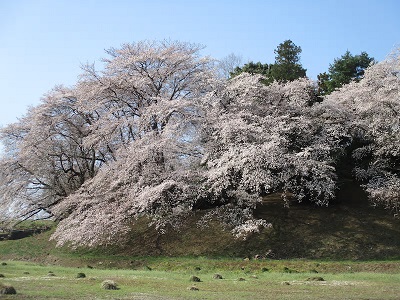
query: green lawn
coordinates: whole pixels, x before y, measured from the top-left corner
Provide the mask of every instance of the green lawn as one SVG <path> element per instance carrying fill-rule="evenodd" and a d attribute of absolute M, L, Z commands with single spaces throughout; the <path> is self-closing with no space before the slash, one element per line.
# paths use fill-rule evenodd
<path fill-rule="evenodd" d="M 34 264 L 29 262 L 5 261 L 6 265 L 0 265 L 0 274 L 5 275 L 0 279 L 0 283 L 11 285 L 17 290 L 17 294 L 0 297 L 2 299 L 399 299 L 400 291 L 400 274 L 395 270 L 400 266 L 400 262 L 371 262 L 367 263 L 296 261 L 244 261 L 224 259 L 218 260 L 211 260 L 204 258 L 159 258 L 150 262 L 149 266 L 133 269 L 101 269 L 102 264 L 93 268 L 84 267 L 78 268 Z M 119 290 L 103 290 L 100 284 L 105 280 L 114 280 L 119 286 Z M 353 272 L 353 269 L 372 269 L 374 265 L 382 270 L 371 272 Z M 191 282 L 190 278 L 194 275 L 198 276 L 202 282 Z M 311 277 L 321 277 L 326 281 L 307 281 Z M 76 278 L 78 273 L 86 273 L 86 278 Z M 223 279 L 213 279 L 215 273 L 222 275 Z M 193 286 L 197 287 L 198 291 L 188 290 Z M 303 271 L 313 266 L 315 270 Z"/>
<path fill-rule="evenodd" d="M 355 209 L 346 204 L 334 206 L 328 210 L 306 206 L 297 206 L 289 210 L 274 202 L 259 208 L 259 214 L 272 222 L 275 229 L 252 236 L 246 241 L 235 240 L 216 223 L 203 230 L 194 226 L 196 219 L 188 220 L 188 225 L 179 232 L 175 231 L 161 237 L 144 222 L 138 223 L 132 232 L 132 241 L 123 247 L 72 250 L 66 247 L 56 248 L 54 241 L 48 241 L 56 225 L 50 223 L 51 230 L 22 239 L 0 241 L 0 275 L 0 284 L 11 285 L 18 291 L 16 295 L 0 295 L 0 299 L 241 299 L 400 299 L 400 242 L 398 238 L 400 231 L 400 222 L 385 212 L 377 211 L 369 207 Z M 105 280 L 113 280 L 119 285 L 119 290 L 103 290 L 100 284 Z M 251 259 L 257 254 L 262 254 L 271 248 L 275 255 L 261 260 Z M 202 282 L 190 282 L 190 276 L 197 275 Z M 311 277 L 322 277 L 325 281 L 307 281 Z M 33 224 L 28 223 L 20 224 L 20 228 L 32 228 Z M 77 273 L 86 273 L 86 278 L 76 278 Z M 224 279 L 212 279 L 217 272 Z M 188 290 L 193 286 L 197 287 L 198 291 Z"/>

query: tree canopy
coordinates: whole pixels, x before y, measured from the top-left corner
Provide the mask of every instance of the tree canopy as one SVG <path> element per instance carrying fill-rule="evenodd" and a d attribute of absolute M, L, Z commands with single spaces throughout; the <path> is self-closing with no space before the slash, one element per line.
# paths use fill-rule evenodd
<path fill-rule="evenodd" d="M 322 73 L 318 75 L 319 95 L 326 95 L 332 93 L 336 89 L 341 87 L 345 84 L 349 84 L 352 80 L 359 81 L 363 78 L 365 69 L 372 63 L 374 62 L 374 58 L 370 57 L 366 52 L 361 52 L 361 54 L 353 56 L 349 51 L 345 51 L 347 52 L 339 58 L 334 60 L 333 64 L 330 64 L 329 73 Z"/>
<path fill-rule="evenodd" d="M 245 64 L 241 67 L 238 66 L 234 68 L 233 72 L 230 73 L 231 77 L 234 77 L 242 73 L 248 73 L 254 75 L 254 74 L 258 74 L 262 75 L 266 77 L 270 76 L 271 66 L 272 65 L 266 64 L 262 64 L 261 62 L 253 63 L 255 62 L 250 62 Z"/>
<path fill-rule="evenodd" d="M 338 102 L 341 108 L 348 113 L 352 120 L 350 125 L 354 135 L 357 139 L 357 147 L 351 152 L 354 162 L 354 174 L 368 193 L 371 200 L 375 205 L 382 205 L 392 210 L 398 215 L 400 204 L 400 130 L 400 100 L 399 96 L 400 86 L 400 53 L 397 49 L 383 62 L 373 65 L 366 69 L 363 77 L 359 82 L 353 81 L 326 97 L 326 102 Z"/>
<path fill-rule="evenodd" d="M 276 54 L 275 58 L 275 62 L 272 68 L 271 77 L 275 80 L 284 82 L 296 80 L 296 79 L 306 77 L 306 69 L 304 69 L 300 63 L 300 55 L 302 51 L 301 47 L 296 45 L 290 40 L 285 40 L 283 43 L 279 44 L 277 48 L 274 52 Z"/>
<path fill-rule="evenodd" d="M 29 111 L 27 115 L 18 122 L 10 125 L 1 130 L 1 137 L 5 144 L 5 158 L 1 160 L 2 194 L 3 208 L 18 207 L 12 210 L 13 214 L 19 216 L 31 215 L 44 210 L 53 215 L 52 207 L 74 192 L 89 179 L 94 177 L 103 165 L 108 165 L 117 159 L 117 151 L 148 134 L 158 134 L 178 115 L 183 117 L 186 113 L 180 105 L 195 98 L 210 88 L 210 78 L 214 78 L 213 63 L 210 59 L 198 56 L 201 46 L 178 42 L 145 42 L 126 44 L 119 49 L 109 49 L 107 52 L 111 58 L 105 59 L 106 66 L 103 72 L 97 72 L 92 65 L 86 66 L 79 82 L 73 88 L 57 87 L 43 98 L 42 103 Z M 156 108 L 161 105 L 164 109 L 160 115 Z"/>
<path fill-rule="evenodd" d="M 264 64 L 260 62 L 254 63 L 255 62 L 250 62 L 240 67 L 236 67 L 232 73 L 231 71 L 231 77 L 234 77 L 242 73 L 259 74 L 264 76 L 263 82 L 266 84 L 270 84 L 275 80 L 281 82 L 286 82 L 295 80 L 301 78 L 306 77 L 306 69 L 304 69 L 300 63 L 300 53 L 302 52 L 301 47 L 296 45 L 290 40 L 286 40 L 278 46 L 274 51 L 275 55 L 275 64 Z"/>
<path fill-rule="evenodd" d="M 221 77 L 227 79 L 231 77 L 231 74 L 235 72 L 235 69 L 239 67 L 242 63 L 242 57 L 234 54 L 235 53 L 232 53 L 227 56 L 220 60 L 219 59 L 218 65 L 221 75 Z"/>
<path fill-rule="evenodd" d="M 43 97 L 41 104 L 33 108 L 19 121 L 2 129 L 0 137 L 5 144 L 5 155 L 0 160 L 0 199 L 3 219 L 22 218 L 44 212 L 60 221 L 53 236 L 59 244 L 95 246 L 124 242 L 137 219 L 146 215 L 161 233 L 169 226 L 178 227 L 187 216 L 199 210 L 204 211 L 200 226 L 215 218 L 240 238 L 269 226 L 268 220 L 259 219 L 253 214 L 256 206 L 266 194 L 280 193 L 286 206 L 292 201 L 307 202 L 326 206 L 333 200 L 339 187 L 339 168 L 344 157 L 353 156 L 353 173 L 373 202 L 398 211 L 400 190 L 399 118 L 400 54 L 395 52 L 389 59 L 369 67 L 359 81 L 353 81 L 327 96 L 319 103 L 316 99 L 314 83 L 310 79 L 276 80 L 265 86 L 266 76 L 244 72 L 228 80 L 220 78 L 212 59 L 200 56 L 201 46 L 186 43 L 166 41 L 156 42 L 146 41 L 124 45 L 108 50 L 104 71 L 96 71 L 92 65 L 84 66 L 84 72 L 75 86 L 69 88 L 58 86 Z M 288 42 L 293 51 L 277 53 L 277 62 L 297 64 L 299 48 Z"/>

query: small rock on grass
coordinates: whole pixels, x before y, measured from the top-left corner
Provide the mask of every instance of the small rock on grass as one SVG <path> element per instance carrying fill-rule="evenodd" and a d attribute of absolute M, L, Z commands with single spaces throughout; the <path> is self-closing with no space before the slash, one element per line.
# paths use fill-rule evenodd
<path fill-rule="evenodd" d="M 310 277 L 306 279 L 308 280 L 306 281 L 325 281 L 324 278 L 320 277 Z"/>
<path fill-rule="evenodd" d="M 78 273 L 76 277 L 77 278 L 85 278 L 86 277 L 85 273 Z"/>
<path fill-rule="evenodd" d="M 213 277 L 213 279 L 223 279 L 222 275 L 218 274 L 214 274 Z"/>
<path fill-rule="evenodd" d="M 110 290 L 117 290 L 118 288 L 117 284 L 114 281 L 110 280 L 106 280 L 102 282 L 101 286 L 103 289 Z"/>
<path fill-rule="evenodd" d="M 0 294 L 15 294 L 17 293 L 14 287 L 9 285 L 4 285 L 0 284 Z"/>
<path fill-rule="evenodd" d="M 298 271 L 291 269 L 287 267 L 284 267 L 283 271 L 286 273 L 298 273 Z"/>
<path fill-rule="evenodd" d="M 188 287 L 188 290 L 193 291 L 199 291 L 199 287 L 198 289 L 196 286 L 195 286 Z"/>
<path fill-rule="evenodd" d="M 199 277 L 195 276 L 191 276 L 190 281 L 195 282 L 201 282 L 201 279 Z"/>

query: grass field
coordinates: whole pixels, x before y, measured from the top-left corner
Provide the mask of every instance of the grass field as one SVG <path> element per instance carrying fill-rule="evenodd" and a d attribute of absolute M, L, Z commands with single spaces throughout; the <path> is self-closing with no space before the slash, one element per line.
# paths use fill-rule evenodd
<path fill-rule="evenodd" d="M 399 299 L 400 291 L 400 274 L 396 271 L 400 266 L 400 262 L 372 262 L 366 263 L 298 261 L 244 261 L 227 259 L 213 260 L 202 258 L 156 258 L 148 266 L 137 269 L 102 269 L 95 267 L 90 268 L 86 267 L 76 268 L 35 264 L 28 262 L 6 261 L 6 265 L 0 265 L 0 273 L 5 276 L 0 279 L 0 283 L 11 285 L 17 290 L 17 294 L 0 297 L 2 299 Z M 119 290 L 106 290 L 101 288 L 101 283 L 105 280 L 113 280 L 118 284 Z M 372 272 L 352 272 L 354 270 L 374 267 L 387 271 Z M 201 279 L 201 282 L 191 282 L 190 278 L 194 275 Z M 324 281 L 307 280 L 315 277 L 322 277 Z M 84 273 L 87 278 L 76 278 L 78 273 Z M 218 273 L 224 278 L 214 280 L 213 276 Z M 314 270 L 304 271 L 312 266 Z M 194 286 L 198 291 L 189 290 Z"/>
<path fill-rule="evenodd" d="M 400 299 L 400 219 L 396 219 L 386 211 L 377 209 L 356 201 L 366 200 L 359 196 L 359 191 L 352 188 L 352 201 L 344 201 L 331 205 L 329 209 L 296 204 L 289 209 L 273 198 L 267 198 L 257 212 L 260 216 L 272 222 L 273 228 L 252 236 L 245 241 L 233 239 L 232 235 L 215 222 L 205 229 L 195 227 L 196 218 L 186 220 L 188 224 L 179 231 L 172 231 L 162 237 L 144 221 L 132 228 L 132 237 L 127 245 L 118 245 L 103 249 L 80 249 L 73 251 L 65 247 L 56 249 L 54 241 L 48 241 L 56 225 L 47 222 L 35 224 L 27 222 L 19 225 L 19 229 L 49 226 L 50 230 L 21 239 L 0 241 L 0 275 L 0 285 L 11 285 L 17 290 L 17 295 L 0 295 L 1 299 L 209 299 Z M 118 290 L 105 290 L 100 287 L 104 280 L 114 280 L 118 285 Z M 262 255 L 271 250 L 273 255 L 261 260 L 253 259 L 256 254 Z M 190 282 L 191 275 L 199 277 L 202 282 Z M 86 278 L 76 278 L 78 273 L 86 273 Z M 308 280 L 314 277 L 322 277 L 324 281 Z M 220 274 L 224 279 L 214 279 L 214 274 Z M 189 290 L 194 286 L 199 290 Z"/>

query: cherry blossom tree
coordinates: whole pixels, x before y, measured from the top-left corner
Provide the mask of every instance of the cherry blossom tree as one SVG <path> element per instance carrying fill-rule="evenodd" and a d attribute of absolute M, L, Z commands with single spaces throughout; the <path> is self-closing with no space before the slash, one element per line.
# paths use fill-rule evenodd
<path fill-rule="evenodd" d="M 303 201 L 326 206 L 334 199 L 338 186 L 338 168 L 342 159 L 351 154 L 355 161 L 354 173 L 374 201 L 395 209 L 399 207 L 399 84 L 399 55 L 369 68 L 360 82 L 353 82 L 319 101 L 313 83 L 305 78 L 284 82 L 274 82 L 266 86 L 262 75 L 243 73 L 228 80 L 220 79 L 212 59 L 200 56 L 201 46 L 171 41 L 145 42 L 122 45 L 120 49 L 109 49 L 104 71 L 96 71 L 94 66 L 88 65 L 77 84 L 71 88 L 57 87 L 43 98 L 41 105 L 31 109 L 24 119 L 1 130 L 1 139 L 6 143 L 6 154 L 0 161 L 1 198 L 4 215 L 18 212 L 20 217 L 46 211 L 60 222 L 52 237 L 59 245 L 92 246 L 124 243 L 129 237 L 130 229 L 139 217 L 147 217 L 161 233 L 170 227 L 177 228 L 188 215 L 200 210 L 205 212 L 198 225 L 205 225 L 210 219 L 218 219 L 238 237 L 243 237 L 269 226 L 268 220 L 256 219 L 254 209 L 266 194 L 281 193 L 284 205 Z"/>
<path fill-rule="evenodd" d="M 275 192 L 281 192 L 284 199 L 290 194 L 299 201 L 306 199 L 321 205 L 327 205 L 334 198 L 336 185 L 335 164 L 351 138 L 343 124 L 334 122 L 335 118 L 344 119 L 330 107 L 316 103 L 312 82 L 302 79 L 284 84 L 275 82 L 269 86 L 262 85 L 262 77 L 243 74 L 232 79 L 214 110 L 208 115 L 204 131 L 205 151 L 203 162 L 207 167 L 206 184 L 208 192 L 218 201 L 253 208 L 260 196 Z"/>
<path fill-rule="evenodd" d="M 187 112 L 196 113 L 189 103 L 210 89 L 215 76 L 212 59 L 198 55 L 202 46 L 185 43 L 167 41 L 153 42 L 148 41 L 124 45 L 119 49 L 111 49 L 107 51 L 111 58 L 105 60 L 105 71 L 97 72 L 93 66 L 85 66 L 81 78 L 75 87 L 67 89 L 59 87 L 44 97 L 40 106 L 31 109 L 24 118 L 2 130 L 1 137 L 7 146 L 5 158 L 1 160 L 2 168 L 2 187 L 1 192 L 2 206 L 7 211 L 11 210 L 13 217 L 27 217 L 43 211 L 53 214 L 52 207 L 77 190 L 86 180 L 94 177 L 101 166 L 116 160 L 119 148 L 126 148 L 134 141 L 148 135 L 155 136 L 164 131 L 167 123 L 175 124 L 174 132 L 164 133 L 170 137 L 183 140 L 189 136 L 195 124 L 185 123 L 185 133 L 178 134 L 177 118 L 185 119 Z M 159 161 L 163 160 L 164 153 L 160 150 Z"/>
<path fill-rule="evenodd" d="M 357 142 L 352 155 L 355 162 L 354 174 L 363 184 L 372 202 L 394 210 L 397 215 L 400 207 L 400 153 L 399 148 L 400 142 L 399 119 L 400 109 L 400 53 L 397 49 L 387 59 L 366 69 L 363 79 L 359 82 L 352 82 L 325 98 L 325 102 L 338 102 L 351 113 L 351 127 Z"/>
<path fill-rule="evenodd" d="M 105 155 L 93 148 L 87 148 L 83 146 L 83 139 L 89 134 L 88 129 L 91 119 L 89 115 L 77 108 L 76 104 L 77 100 L 73 90 L 61 87 L 57 87 L 42 98 L 42 103 L 38 106 L 30 109 L 26 116 L 22 118 L 16 123 L 3 128 L 0 135 L 5 144 L 5 157 L 0 160 L 1 194 L 3 213 L 9 212 L 11 216 L 23 219 L 44 212 L 52 216 L 51 207 L 76 190 L 89 178 L 94 177 L 98 169 L 106 160 Z"/>
<path fill-rule="evenodd" d="M 201 46 L 193 44 L 167 41 L 155 42 L 146 41 L 130 44 L 125 44 L 119 49 L 112 48 L 106 51 L 111 58 L 105 59 L 105 71 L 97 72 L 93 65 L 85 66 L 85 72 L 78 87 L 80 93 L 79 104 L 84 110 L 94 112 L 98 116 L 91 126 L 92 134 L 86 140 L 86 144 L 104 147 L 114 150 L 135 140 L 150 131 L 162 131 L 165 125 L 175 112 L 174 104 L 175 100 L 189 101 L 196 98 L 201 94 L 208 90 L 215 77 L 214 61 L 207 57 L 200 57 Z M 162 107 L 163 115 L 159 116 L 160 107 Z M 163 108 L 170 105 L 168 109 Z"/>
<path fill-rule="evenodd" d="M 74 245 L 95 245 L 112 243 L 125 237 L 130 224 L 137 218 L 143 215 L 150 215 L 158 229 L 162 230 L 165 224 L 179 222 L 179 216 L 190 212 L 196 197 L 196 189 L 193 185 L 199 183 L 198 172 L 192 166 L 197 165 L 202 153 L 197 133 L 202 115 L 201 99 L 208 93 L 216 88 L 219 84 L 212 60 L 197 56 L 200 48 L 194 45 L 178 43 L 142 43 L 125 45 L 119 50 L 113 49 L 109 51 L 113 59 L 106 61 L 106 70 L 100 75 L 91 68 L 87 68 L 82 81 L 79 86 L 81 91 L 81 106 L 95 112 L 99 117 L 91 126 L 93 134 L 85 142 L 91 146 L 111 148 L 117 160 L 104 167 L 97 176 L 83 185 L 77 193 L 71 195 L 56 207 L 54 211 L 61 221 L 54 236 L 60 244 L 70 242 Z"/>
<path fill-rule="evenodd" d="M 203 210 L 207 212 L 198 224 L 203 225 L 213 218 L 217 218 L 237 236 L 242 237 L 269 226 L 267 220 L 256 219 L 252 213 L 256 204 L 261 200 L 261 196 L 274 192 L 281 192 L 284 199 L 291 193 L 298 201 L 309 200 L 325 206 L 335 194 L 335 161 L 347 136 L 346 130 L 340 126 L 332 130 L 333 114 L 325 114 L 328 108 L 315 104 L 312 83 L 304 79 L 284 84 L 275 83 L 267 87 L 261 83 L 263 77 L 243 74 L 232 80 L 214 84 L 213 89 L 190 101 L 175 101 L 174 108 L 178 113 L 158 131 L 150 131 L 130 143 L 128 147 L 120 148 L 117 155 L 118 159 L 101 170 L 96 177 L 88 181 L 75 193 L 68 197 L 53 210 L 62 219 L 53 237 L 61 245 L 66 243 L 74 246 L 83 245 L 106 245 L 118 241 L 123 242 L 129 235 L 129 229 L 138 217 L 149 216 L 157 228 L 162 231 L 167 224 L 178 227 L 184 217 L 196 210 Z M 161 105 L 157 116 L 169 111 L 169 106 Z"/>

